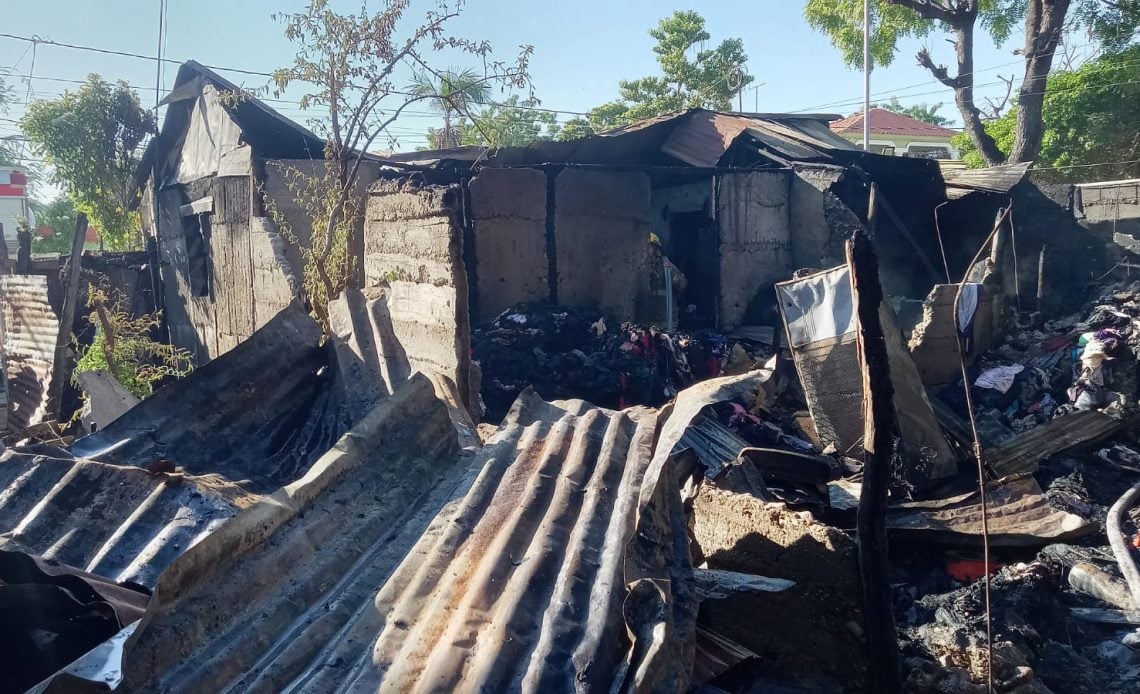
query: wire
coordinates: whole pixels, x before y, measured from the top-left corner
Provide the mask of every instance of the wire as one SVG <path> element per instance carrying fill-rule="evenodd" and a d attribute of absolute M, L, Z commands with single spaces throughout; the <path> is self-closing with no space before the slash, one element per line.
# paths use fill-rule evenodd
<path fill-rule="evenodd" d="M 953 314 L 954 329 L 957 345 L 966 404 L 973 438 L 973 451 L 977 464 L 982 526 L 985 615 L 988 658 L 986 668 L 989 692 L 993 692 L 993 667 L 992 612 L 990 570 L 990 550 L 988 512 L 988 505 L 986 497 L 986 474 L 970 384 L 961 334 L 958 328 L 960 315 L 959 305 L 963 289 L 972 269 L 992 242 L 1010 212 L 1011 206 L 997 221 L 989 236 L 981 245 L 973 260 L 967 265 L 964 277 L 958 286 L 954 301 Z"/>
<path fill-rule="evenodd" d="M 1078 90 L 1104 88 L 1140 83 L 1140 81 L 1133 80 L 1103 84 L 1080 84 L 1069 87 L 1055 87 L 1051 88 L 1047 86 L 1045 90 L 1019 93 L 1019 96 L 1030 96 L 1044 94 L 1052 94 Z M 944 93 L 945 89 L 940 89 L 906 96 L 911 97 Z M 834 106 L 855 105 L 862 103 L 862 97 L 855 101 L 834 104 Z M 973 86 L 975 89 L 980 87 L 991 86 L 1005 83 L 1000 81 L 996 81 Z M 789 113 L 804 113 L 814 109 L 800 109 Z"/>
<path fill-rule="evenodd" d="M 43 39 L 38 39 L 41 44 L 76 50 L 86 51 L 109 55 L 113 55 L 152 61 L 160 61 L 173 64 L 181 64 L 182 61 L 130 52 L 66 43 Z M 272 73 L 228 67 L 205 65 L 203 66 L 214 70 L 222 70 L 236 73 L 267 77 L 271 77 Z M 33 41 L 37 39 L 6 33 L 0 31 L 0 38 L 6 38 L 23 41 Z"/>
<path fill-rule="evenodd" d="M 1013 258 L 1014 281 L 1018 311 L 1020 313 L 1022 309 L 1020 289 L 1017 247 L 1016 244 L 1016 229 L 1012 212 L 1013 204 L 1012 197 L 1009 200 L 1009 225 Z"/>
<path fill-rule="evenodd" d="M 912 89 L 940 83 L 936 78 L 902 87 L 870 94 L 872 97 L 893 96 L 903 96 L 907 97 L 918 96 L 920 94 L 905 95 L 900 92 Z M 1018 59 L 1007 63 L 980 69 L 970 72 L 959 74 L 959 78 L 999 69 L 1018 64 L 1024 63 L 1026 57 L 1019 57 Z M 817 108 L 825 108 L 836 105 L 843 105 L 849 103 L 852 99 L 848 99 L 841 102 L 833 102 L 811 107 L 805 110 L 811 110 Z M 1076 48 L 1083 48 L 1094 45 L 1094 41 L 1072 47 Z M 999 82 L 993 82 L 986 85 L 974 85 L 974 87 L 995 85 Z M 859 103 L 863 102 L 861 94 L 857 99 Z"/>
<path fill-rule="evenodd" d="M 1140 159 L 1129 160 L 1110 162 L 1104 162 L 1085 164 L 1080 164 L 1040 167 L 1033 167 L 1033 170 L 1062 170 L 1074 168 L 1084 168 L 1121 165 L 1140 163 Z"/>
<path fill-rule="evenodd" d="M 37 37 L 33 37 L 31 45 L 31 60 L 28 79 L 26 80 L 27 84 L 27 88 L 24 106 L 26 107 L 31 102 L 33 94 L 32 80 L 31 77 L 34 73 L 37 54 L 37 49 L 38 43 L 36 40 Z"/>
<path fill-rule="evenodd" d="M 124 51 L 73 44 L 22 36 L 8 33 L 0 32 L 0 38 L 24 41 L 38 40 L 41 44 L 76 50 L 86 51 L 180 65 L 184 62 L 159 56 L 152 56 Z M 520 110 L 543 112 L 581 116 L 589 116 L 588 112 L 553 109 L 534 106 L 511 105 L 502 103 L 486 102 L 488 106 L 516 108 Z M 262 77 L 273 77 L 273 73 L 226 66 L 202 65 L 208 69 Z M 388 94 L 400 96 L 421 96 L 411 92 L 392 90 Z"/>

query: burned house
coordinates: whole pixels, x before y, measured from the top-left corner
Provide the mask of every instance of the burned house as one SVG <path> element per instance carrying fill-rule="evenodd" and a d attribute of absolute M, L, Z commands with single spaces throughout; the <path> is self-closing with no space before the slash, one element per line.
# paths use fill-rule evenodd
<path fill-rule="evenodd" d="M 943 174 L 935 161 L 882 156 L 860 151 L 828 128 L 829 114 L 736 114 L 695 109 L 582 139 L 492 150 L 476 147 L 366 158 L 359 184 L 366 197 L 351 247 L 361 301 L 371 306 L 374 347 L 397 374 L 432 369 L 450 375 L 473 405 L 480 377 L 471 370 L 471 331 L 513 306 L 534 302 L 597 309 L 619 321 L 638 319 L 649 234 L 653 233 L 689 283 L 678 310 L 686 330 L 709 328 L 723 332 L 780 322 L 774 285 L 802 269 L 827 269 L 843 263 L 843 241 L 866 222 L 869 186 L 876 184 L 883 217 L 875 229 L 885 285 L 906 332 L 918 319 L 918 309 L 934 285 L 960 279 L 1000 208 L 1013 206 L 1013 222 L 1032 220 L 1016 237 L 1018 256 L 1005 281 L 1009 296 L 1035 298 L 1042 245 L 1051 275 L 1087 279 L 1103 254 L 1103 245 L 1024 179 L 1025 168 Z M 171 343 L 193 350 L 200 364 L 233 348 L 302 292 L 301 253 L 309 224 L 289 190 L 288 171 L 322 167 L 323 141 L 206 68 L 187 62 L 167 100 L 166 122 L 140 170 L 141 204 L 160 264 Z M 1074 233 L 1044 234 L 1048 227 Z"/>
<path fill-rule="evenodd" d="M 172 91 L 163 101 L 167 108 L 161 132 L 150 144 L 136 178 L 144 230 L 152 242 L 164 286 L 162 302 L 172 344 L 192 351 L 201 364 L 234 348 L 277 314 L 299 294 L 303 268 L 297 244 L 307 242 L 309 222 L 296 206 L 286 181 L 289 170 L 310 171 L 323 165 L 324 141 L 305 128 L 289 120 L 210 69 L 192 61 L 181 66 Z M 276 213 L 297 237 L 292 242 L 273 220 Z M 366 180 L 375 166 L 363 165 Z"/>
<path fill-rule="evenodd" d="M 320 166 L 316 139 L 205 69 L 190 63 L 168 101 L 167 129 L 151 148 L 141 202 L 161 265 L 171 337 L 207 362 L 69 448 L 23 447 L 0 455 L 0 590 L 78 579 L 95 587 L 59 607 L 100 621 L 49 664 L 16 662 L 20 683 L 89 687 L 92 676 L 129 691 L 418 689 L 690 691 L 867 691 L 875 671 L 869 657 L 871 611 L 853 530 L 865 465 L 861 406 L 874 378 L 860 366 L 856 291 L 844 244 L 854 231 L 873 230 L 886 297 L 878 306 L 903 467 L 920 468 L 921 480 L 892 494 L 879 530 L 913 546 L 890 574 L 911 675 L 968 683 L 1001 652 L 1000 686 L 1065 679 L 1057 670 L 1095 661 L 1075 651 L 1103 635 L 1069 628 L 1051 562 L 1017 563 L 1043 547 L 1069 561 L 1105 555 L 1066 544 L 1092 539 L 1101 525 L 1077 471 L 1101 475 L 1109 464 L 1134 474 L 1140 457 L 1121 443 L 1074 467 L 1067 453 L 1117 434 L 1134 420 L 1089 410 L 1049 419 L 1029 411 L 1061 391 L 1070 353 L 1086 329 L 1140 321 L 1140 287 L 1108 289 L 1071 322 L 1031 316 L 1102 274 L 1103 243 L 1025 178 L 1025 166 L 944 174 L 934 162 L 864 154 L 829 135 L 824 117 L 690 111 L 577 141 L 501 150 L 465 149 L 394 156 L 371 164 L 356 244 L 357 284 L 331 303 L 325 331 L 299 306 L 299 260 L 279 221 L 304 231 L 280 176 L 281 166 Z M 523 388 L 499 424 L 477 425 L 480 369 L 473 334 L 501 318 L 521 334 L 542 330 L 520 306 L 541 304 L 547 315 L 636 320 L 641 266 L 650 232 L 692 282 L 682 329 L 763 342 L 766 361 L 715 354 L 712 370 L 656 407 L 559 397 Z M 998 354 L 1052 374 L 1031 402 L 978 394 L 997 413 L 1027 411 L 1036 419 L 1004 442 L 984 440 L 992 487 L 956 470 L 970 441 L 952 406 L 926 395 L 935 386 L 956 390 L 961 343 L 954 309 L 966 284 L 976 289 L 974 341 L 993 342 L 1011 306 L 1036 327 Z M 1009 552 L 994 597 L 995 636 L 1018 641 L 988 648 L 979 610 L 982 538 Z M 54 629 L 73 635 L 32 610 L 13 632 L 29 653 Z M 577 322 L 574 331 L 596 336 L 647 330 Z M 1119 474 L 1091 487 L 1098 503 L 1120 490 Z M 114 610 L 93 607 L 111 589 L 129 593 Z M 41 567 L 11 577 L 4 570 L 21 561 Z M 744 440 L 750 424 L 774 443 Z"/>

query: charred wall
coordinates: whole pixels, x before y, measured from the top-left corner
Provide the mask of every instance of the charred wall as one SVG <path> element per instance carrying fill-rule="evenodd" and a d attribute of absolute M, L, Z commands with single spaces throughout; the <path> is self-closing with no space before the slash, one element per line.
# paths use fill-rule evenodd
<path fill-rule="evenodd" d="M 776 303 L 771 288 L 773 282 L 788 278 L 792 269 L 791 219 L 790 214 L 790 176 L 785 172 L 756 172 L 744 174 L 729 174 L 718 177 L 717 206 L 720 234 L 720 327 L 726 331 L 740 325 Z"/>
<path fill-rule="evenodd" d="M 835 229 L 828 218 L 828 205 L 842 205 L 828 189 L 841 175 L 839 171 L 832 169 L 802 167 L 795 170 L 795 175 L 791 177 L 789 195 L 789 211 L 791 261 L 793 269 L 809 268 L 818 269 L 833 267 L 844 262 L 844 243 L 846 236 Z"/>
<path fill-rule="evenodd" d="M 644 265 L 650 224 L 651 187 L 648 175 L 638 172 L 590 171 L 567 169 L 559 173 L 555 182 L 555 245 L 557 276 L 557 299 L 560 304 L 595 306 L 623 321 L 635 316 L 639 270 Z"/>
<path fill-rule="evenodd" d="M 461 393 L 468 393 L 470 361 L 469 349 L 470 339 L 469 294 L 463 251 L 464 229 L 461 213 L 462 190 L 460 186 L 415 186 L 401 181 L 379 181 L 370 188 L 365 212 L 363 269 L 366 286 L 388 285 L 387 308 L 394 336 L 405 351 L 411 370 L 438 371 L 454 379 Z"/>
<path fill-rule="evenodd" d="M 1140 181 L 1132 180 L 1100 184 L 1086 184 L 1077 187 L 1080 205 L 1090 230 L 1106 241 L 1111 241 L 1127 248 L 1134 253 L 1140 248 Z M 1119 238 L 1118 234 L 1131 238 Z"/>
<path fill-rule="evenodd" d="M 330 165 L 323 160 L 295 159 L 270 159 L 262 162 L 257 166 L 255 178 L 258 188 L 255 199 L 256 207 L 264 210 L 264 214 L 278 231 L 293 236 L 295 240 L 286 244 L 284 248 L 289 265 L 300 273 L 304 265 L 299 248 L 310 244 L 312 222 L 309 215 L 301 208 L 308 198 L 290 188 L 300 182 L 303 187 L 312 182 L 319 186 L 329 178 L 325 168 Z M 364 246 L 363 240 L 364 212 L 369 186 L 378 179 L 379 164 L 366 160 L 361 163 L 354 192 L 361 206 L 354 224 L 354 235 L 351 243 L 353 256 L 359 261 L 363 258 Z M 356 263 L 358 281 L 362 279 L 361 262 Z"/>
<path fill-rule="evenodd" d="M 547 228 L 547 174 L 540 169 L 484 169 L 470 181 L 471 221 L 476 240 L 473 250 L 474 267 L 469 269 L 474 278 L 472 306 L 476 323 L 488 322 L 501 312 L 514 304 L 548 299 L 550 291 L 548 265 Z"/>
<path fill-rule="evenodd" d="M 944 206 L 939 214 L 951 277 L 957 279 L 964 275 L 968 264 L 992 229 L 999 208 L 1013 202 L 1012 218 L 1013 238 L 1008 251 L 1016 256 L 1016 280 L 1024 308 L 1031 309 L 1036 296 L 1039 258 L 1044 246 L 1046 269 L 1046 308 L 1083 300 L 1091 282 L 1109 269 L 1108 254 L 1104 241 L 1079 222 L 1069 209 L 1058 204 L 1031 181 L 1024 181 L 1012 189 L 1008 195 L 994 195 L 975 192 Z"/>
<path fill-rule="evenodd" d="M 289 290 L 289 283 L 283 268 L 267 262 L 266 246 L 272 246 L 275 232 L 252 214 L 253 185 L 249 176 L 210 176 L 187 184 L 168 187 L 159 193 L 158 235 L 167 320 L 172 343 L 194 353 L 196 363 L 201 364 L 229 351 L 248 338 L 289 302 L 280 296 Z M 189 215 L 187 207 L 192 204 L 199 212 Z"/>

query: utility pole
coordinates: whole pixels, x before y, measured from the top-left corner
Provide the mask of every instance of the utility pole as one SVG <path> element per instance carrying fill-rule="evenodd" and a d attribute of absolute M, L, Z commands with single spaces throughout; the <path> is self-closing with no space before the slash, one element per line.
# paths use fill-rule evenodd
<path fill-rule="evenodd" d="M 863 125 L 863 151 L 870 151 L 870 82 L 871 62 L 870 39 L 871 24 L 870 13 L 870 0 L 863 0 L 863 70 L 864 74 Z"/>

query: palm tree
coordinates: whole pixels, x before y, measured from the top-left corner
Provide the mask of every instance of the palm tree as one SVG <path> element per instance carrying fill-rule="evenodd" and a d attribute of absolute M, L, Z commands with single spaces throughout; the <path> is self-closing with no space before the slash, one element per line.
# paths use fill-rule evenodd
<path fill-rule="evenodd" d="M 437 73 L 431 73 L 424 71 L 415 73 L 409 89 L 415 96 L 425 97 L 430 107 L 443 115 L 444 125 L 442 129 L 429 129 L 429 136 L 434 147 L 441 149 L 459 146 L 458 127 L 453 127 L 452 120 L 454 115 L 467 116 L 472 105 L 485 103 L 489 98 L 491 91 L 489 84 L 475 70 L 470 68 L 461 70 L 454 68 Z"/>

